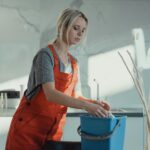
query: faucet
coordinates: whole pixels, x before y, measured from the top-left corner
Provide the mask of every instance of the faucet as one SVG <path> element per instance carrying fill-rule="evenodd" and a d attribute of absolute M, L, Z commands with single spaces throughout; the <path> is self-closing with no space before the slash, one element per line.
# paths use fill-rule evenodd
<path fill-rule="evenodd" d="M 99 83 L 94 77 L 93 81 L 96 83 L 97 89 L 96 87 L 97 92 L 96 95 L 97 95 L 96 99 L 99 100 L 100 99 L 99 92 Z"/>

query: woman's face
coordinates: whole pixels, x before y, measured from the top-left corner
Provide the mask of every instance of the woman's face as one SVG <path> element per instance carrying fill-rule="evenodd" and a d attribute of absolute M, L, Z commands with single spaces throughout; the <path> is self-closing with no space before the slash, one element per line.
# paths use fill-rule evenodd
<path fill-rule="evenodd" d="M 68 33 L 68 43 L 69 45 L 73 45 L 77 44 L 81 41 L 85 34 L 87 26 L 87 24 L 84 18 L 80 17 L 78 17 L 73 24 L 70 29 Z"/>

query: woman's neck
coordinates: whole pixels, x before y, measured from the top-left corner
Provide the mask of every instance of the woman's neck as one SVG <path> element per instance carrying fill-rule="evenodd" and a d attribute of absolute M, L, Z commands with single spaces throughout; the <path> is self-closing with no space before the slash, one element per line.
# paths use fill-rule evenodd
<path fill-rule="evenodd" d="M 56 39 L 53 43 L 54 48 L 56 51 L 60 59 L 66 67 L 67 67 L 69 63 L 68 50 L 69 46 L 63 42 L 60 42 L 60 40 Z"/>
<path fill-rule="evenodd" d="M 67 53 L 68 51 L 69 46 L 65 43 L 64 42 L 59 40 L 60 39 L 56 39 L 53 43 L 54 46 L 57 50 L 58 51 L 62 53 Z"/>

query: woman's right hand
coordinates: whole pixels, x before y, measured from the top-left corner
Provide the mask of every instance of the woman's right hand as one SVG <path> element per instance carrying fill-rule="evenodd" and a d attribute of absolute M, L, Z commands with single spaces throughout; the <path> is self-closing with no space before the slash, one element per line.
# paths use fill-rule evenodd
<path fill-rule="evenodd" d="M 105 109 L 101 106 L 98 104 L 96 104 L 88 102 L 85 104 L 85 108 L 84 109 L 89 113 L 94 116 L 101 117 L 108 117 L 109 115 L 109 111 Z"/>

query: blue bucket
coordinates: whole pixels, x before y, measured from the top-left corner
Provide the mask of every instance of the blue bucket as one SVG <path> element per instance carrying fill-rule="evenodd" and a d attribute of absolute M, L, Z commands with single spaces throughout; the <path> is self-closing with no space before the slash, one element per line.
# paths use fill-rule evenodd
<path fill-rule="evenodd" d="M 126 116 L 116 116 L 113 118 L 100 118 L 89 115 L 83 115 L 81 116 L 80 117 L 80 122 L 81 124 L 79 128 L 78 129 L 78 133 L 81 137 L 81 149 L 84 150 L 123 150 L 124 144 L 125 131 L 126 121 Z"/>

